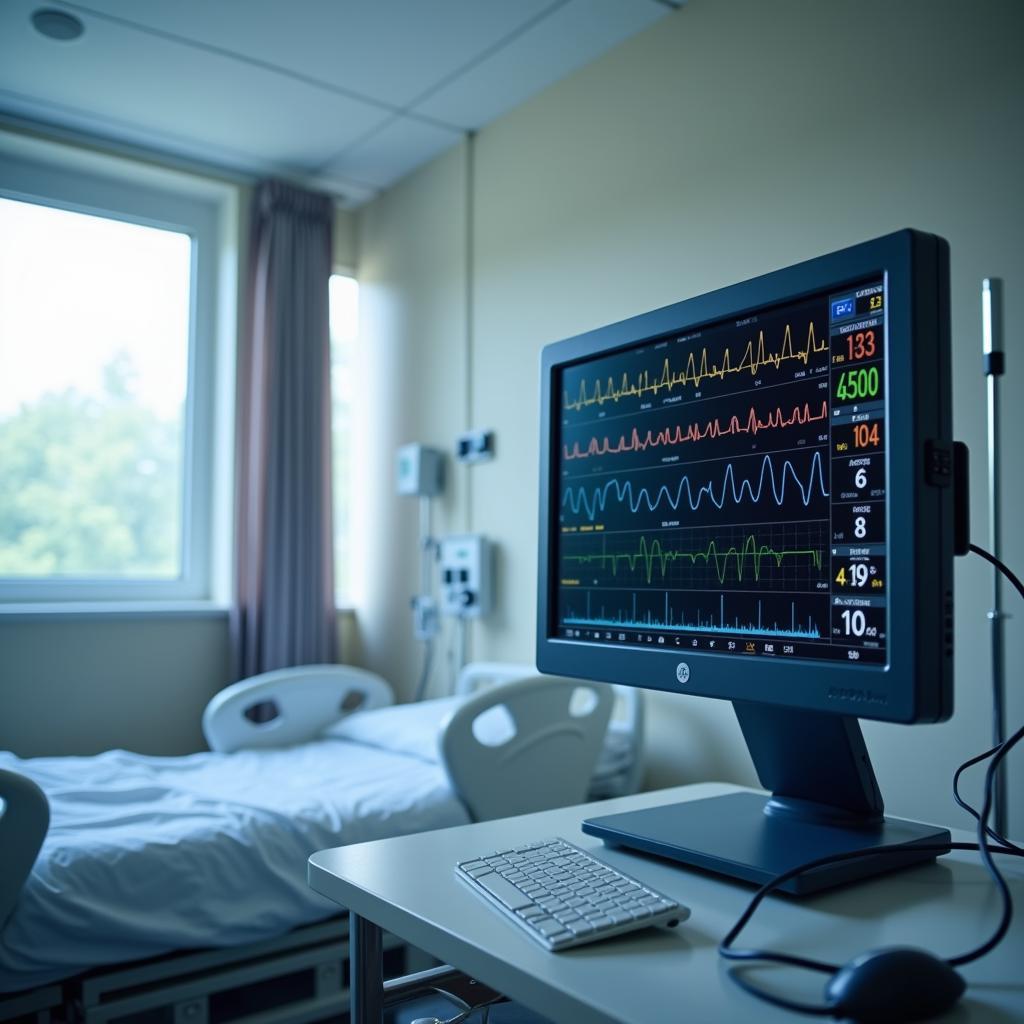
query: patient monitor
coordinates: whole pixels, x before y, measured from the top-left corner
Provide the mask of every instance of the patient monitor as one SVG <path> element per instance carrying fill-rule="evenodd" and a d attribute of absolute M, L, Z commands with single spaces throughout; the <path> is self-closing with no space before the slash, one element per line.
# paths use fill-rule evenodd
<path fill-rule="evenodd" d="M 758 884 L 808 859 L 849 849 L 897 848 L 824 867 L 790 881 L 789 890 L 801 894 L 933 858 L 949 841 L 949 831 L 887 817 L 857 719 L 907 723 L 939 722 L 952 714 L 954 501 L 947 243 L 936 236 L 906 230 L 550 345 L 542 353 L 541 479 L 537 660 L 540 671 L 731 700 L 768 799 L 742 794 L 589 819 L 583 829 L 602 838 Z"/>

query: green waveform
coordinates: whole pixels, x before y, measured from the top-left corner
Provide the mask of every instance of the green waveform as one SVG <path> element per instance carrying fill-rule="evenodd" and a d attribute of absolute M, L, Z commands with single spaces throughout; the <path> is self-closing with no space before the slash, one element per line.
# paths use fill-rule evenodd
<path fill-rule="evenodd" d="M 706 566 L 713 565 L 720 584 L 724 583 L 730 567 L 730 563 L 734 563 L 737 581 L 743 581 L 746 574 L 752 571 L 754 581 L 760 581 L 763 560 L 768 559 L 779 569 L 785 558 L 808 557 L 815 569 L 820 570 L 822 565 L 822 551 L 817 549 L 787 549 L 777 550 L 768 545 L 759 544 L 751 533 L 740 547 L 731 546 L 722 550 L 713 539 L 704 551 L 665 550 L 658 539 L 649 544 L 646 537 L 641 537 L 636 552 L 613 553 L 607 552 L 607 538 L 602 538 L 602 551 L 589 554 L 575 555 L 565 554 L 565 560 L 583 565 L 598 564 L 601 569 L 610 569 L 613 575 L 617 574 L 621 563 L 625 563 L 631 572 L 635 572 L 638 564 L 642 565 L 647 583 L 651 583 L 656 565 L 664 578 L 669 564 L 679 561 L 695 566 L 699 560 Z"/>

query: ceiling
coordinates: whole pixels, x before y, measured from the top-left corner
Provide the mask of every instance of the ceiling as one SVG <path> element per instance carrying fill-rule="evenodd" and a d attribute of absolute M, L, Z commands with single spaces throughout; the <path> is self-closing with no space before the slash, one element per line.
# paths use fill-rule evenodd
<path fill-rule="evenodd" d="M 539 91 L 680 7 L 680 0 L 91 0 L 87 3 L 4 0 L 0 5 L 0 114 L 248 175 L 274 175 L 328 191 L 352 206 L 363 201 Z M 76 15 L 86 28 L 79 39 L 59 42 L 36 33 L 29 16 L 42 6 Z"/>

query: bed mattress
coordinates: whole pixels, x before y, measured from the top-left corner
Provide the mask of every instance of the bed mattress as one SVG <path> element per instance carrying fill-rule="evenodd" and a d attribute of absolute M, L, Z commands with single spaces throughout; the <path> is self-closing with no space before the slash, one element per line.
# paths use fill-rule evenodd
<path fill-rule="evenodd" d="M 0 766 L 30 777 L 46 792 L 51 804 L 51 825 L 35 866 L 0 937 L 0 991 L 14 991 L 67 977 L 90 967 L 145 958 L 173 950 L 236 945 L 262 940 L 337 912 L 337 907 L 308 888 L 305 864 L 310 853 L 323 848 L 466 823 L 469 817 L 449 786 L 443 767 L 420 758 L 332 737 L 288 749 L 158 758 L 117 750 L 95 756 L 23 759 L 0 751 Z"/>

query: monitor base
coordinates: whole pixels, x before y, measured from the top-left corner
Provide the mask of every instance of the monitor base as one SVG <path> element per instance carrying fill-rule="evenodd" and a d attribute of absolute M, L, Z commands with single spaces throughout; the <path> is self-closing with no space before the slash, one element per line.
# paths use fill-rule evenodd
<path fill-rule="evenodd" d="M 584 820 L 582 830 L 612 845 L 632 848 L 760 886 L 779 874 L 808 861 L 838 853 L 891 845 L 901 845 L 901 851 L 865 856 L 815 869 L 779 887 L 781 891 L 802 896 L 936 859 L 943 851 L 916 847 L 948 847 L 952 837 L 947 829 L 888 817 L 873 823 L 848 824 L 805 819 L 798 816 L 765 812 L 766 796 L 750 793 L 737 793 Z"/>

